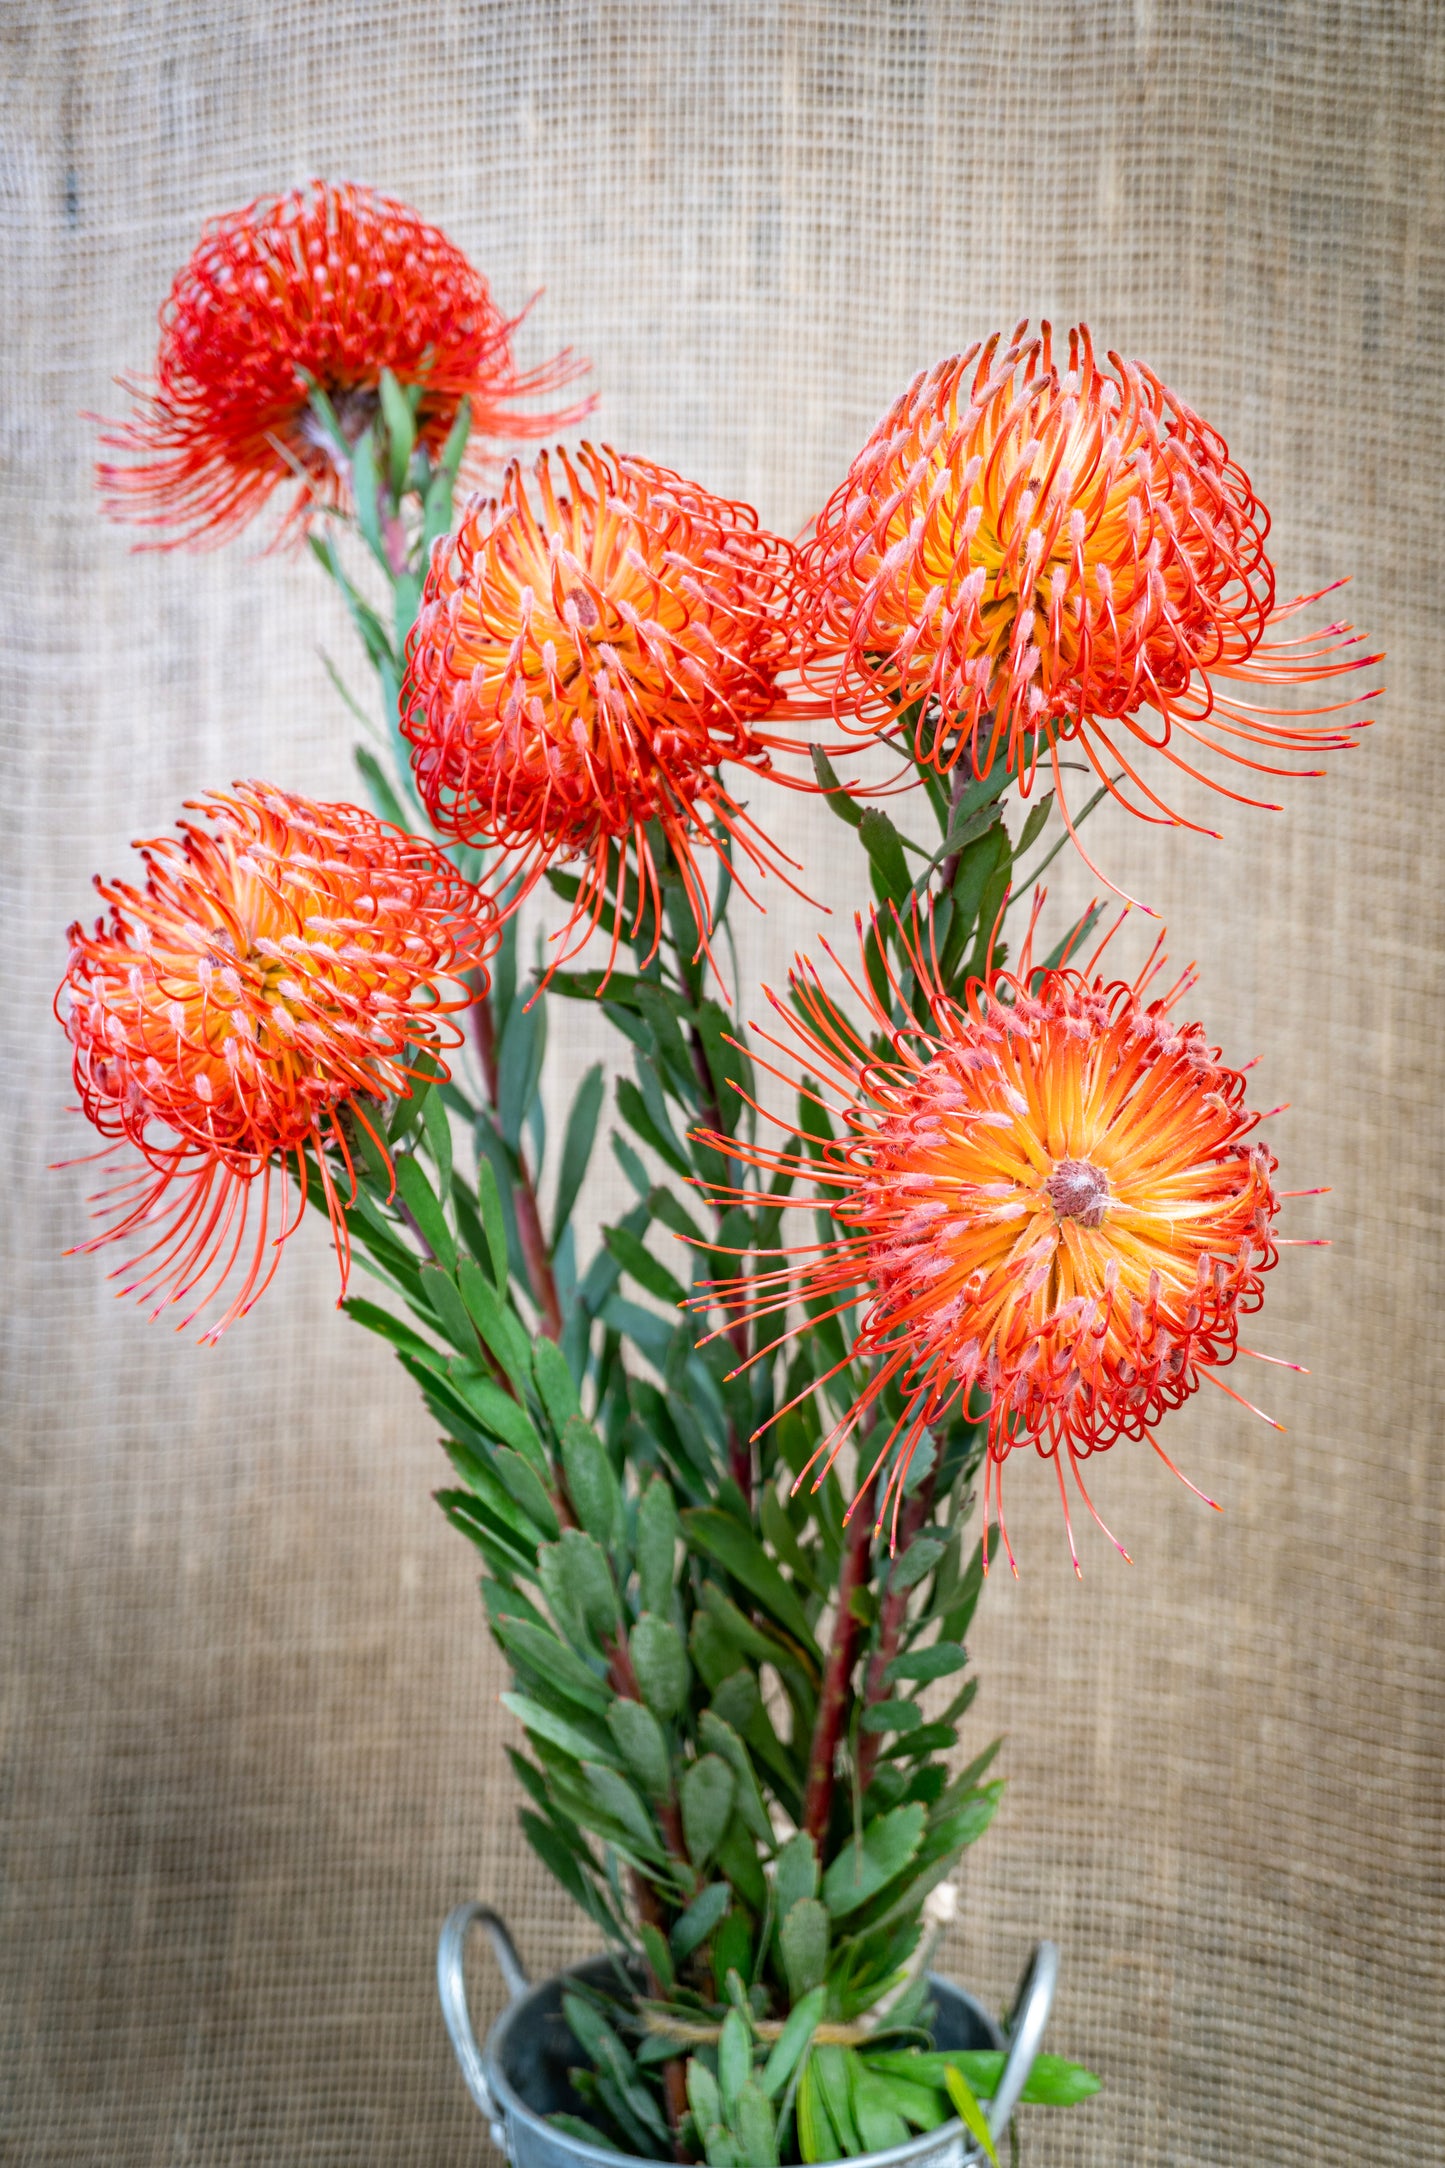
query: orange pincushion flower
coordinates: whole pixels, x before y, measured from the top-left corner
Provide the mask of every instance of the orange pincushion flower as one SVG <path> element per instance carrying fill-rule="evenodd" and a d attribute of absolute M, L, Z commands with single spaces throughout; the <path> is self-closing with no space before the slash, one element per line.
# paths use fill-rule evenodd
<path fill-rule="evenodd" d="M 484 279 L 443 233 L 394 200 L 354 185 L 316 180 L 276 200 L 262 201 L 209 221 L 161 312 L 161 340 L 154 386 L 127 385 L 138 401 L 130 421 L 112 426 L 101 441 L 136 462 L 98 468 L 106 510 L 118 520 L 177 529 L 162 546 L 218 543 L 248 521 L 288 480 L 298 484 L 280 533 L 292 532 L 310 509 L 344 503 L 348 479 L 334 443 L 310 409 L 308 378 L 326 392 L 347 437 L 358 438 L 378 412 L 380 373 L 388 368 L 403 385 L 424 385 L 416 422 L 419 441 L 435 457 L 465 402 L 477 436 L 520 438 L 548 434 L 589 410 L 591 400 L 562 413 L 528 414 L 513 411 L 516 399 L 555 390 L 586 368 L 565 352 L 532 371 L 517 370 L 510 342 L 519 321 L 502 315 Z"/>
<path fill-rule="evenodd" d="M 903 1406 L 873 1464 L 897 1450 L 878 1522 L 893 1495 L 894 1525 L 909 1463 L 927 1428 L 966 1410 L 975 1389 L 988 1395 L 985 1519 L 1009 1451 L 1028 1444 L 1055 1463 L 1062 1495 L 1066 1458 L 1092 1514 L 1079 1462 L 1123 1437 L 1155 1441 L 1152 1427 L 1236 1355 L 1239 1318 L 1260 1306 L 1263 1274 L 1276 1262 L 1274 1156 L 1250 1135 L 1261 1118 L 1244 1106 L 1245 1079 L 1207 1041 L 1201 1024 L 1172 1022 L 1168 1011 L 1194 982 L 1191 970 L 1164 997 L 1145 1000 L 1160 951 L 1132 984 L 1068 968 L 1035 969 L 1027 943 L 1017 971 L 970 981 L 962 1003 L 944 993 L 914 933 L 912 962 L 932 1014 L 933 1030 L 897 1028 L 865 979 L 853 985 L 891 1051 L 870 1051 L 801 957 L 789 983 L 793 1007 L 769 996 L 795 1042 L 769 1041 L 834 1086 L 841 1131 L 818 1156 L 757 1150 L 758 1166 L 809 1178 L 841 1231 L 834 1240 L 787 1254 L 811 1259 L 725 1286 L 713 1296 L 744 1317 L 775 1315 L 794 1298 L 830 1313 L 862 1304 L 852 1361 L 870 1373 L 853 1407 L 818 1447 L 826 1469 L 853 1432 L 870 1430 L 882 1394 Z"/>
<path fill-rule="evenodd" d="M 1269 518 L 1221 437 L 1140 362 L 1098 358 L 1086 326 L 1069 332 L 1067 369 L 1060 372 L 1047 323 L 1031 338 L 1022 324 L 1005 347 L 997 335 L 920 375 L 880 422 L 821 514 L 804 559 L 800 637 L 803 677 L 857 736 L 887 731 L 917 701 L 916 751 L 945 772 L 966 752 L 979 775 L 999 757 L 1029 785 L 1045 745 L 1063 806 L 1058 745 L 1073 740 L 1118 799 L 1147 819 L 1180 820 L 1138 775 L 1120 744 L 1123 732 L 1234 798 L 1185 757 L 1195 743 L 1267 775 L 1296 773 L 1258 759 L 1261 750 L 1310 755 L 1351 744 L 1351 726 L 1314 724 L 1220 690 L 1326 679 L 1380 660 L 1340 655 L 1354 638 L 1342 623 L 1303 639 L 1273 640 L 1267 635 L 1316 596 L 1275 606 L 1275 574 L 1265 549 Z M 1148 814 L 1125 794 L 1129 784 L 1157 811 Z"/>
<path fill-rule="evenodd" d="M 110 911 L 89 932 L 77 921 L 57 1008 L 73 1046 L 73 1072 L 83 1111 L 110 1144 L 101 1159 L 142 1157 L 98 1203 L 113 1223 L 80 1250 L 135 1236 L 145 1247 L 123 1270 L 154 1312 L 197 1294 L 185 1323 L 214 1298 L 240 1260 L 243 1282 L 204 1339 L 213 1340 L 253 1304 L 275 1273 L 281 1247 L 304 1211 L 311 1152 L 324 1190 L 346 1287 L 350 1245 L 324 1147 L 332 1142 L 351 1166 L 343 1109 L 386 1151 L 364 1103 L 410 1094 L 420 1053 L 434 1060 L 461 1036 L 447 1014 L 474 998 L 460 976 L 481 966 L 494 936 L 475 894 L 434 843 L 405 835 L 349 804 L 317 804 L 260 783 L 191 803 L 204 820 L 144 846 L 145 884 L 95 882 Z M 296 1216 L 271 1237 L 272 1209 L 291 1157 L 302 1193 Z M 242 1255 L 253 1204 L 259 1217 L 247 1256 Z"/>
<path fill-rule="evenodd" d="M 696 850 L 719 851 L 718 831 L 760 870 L 780 870 L 779 856 L 715 773 L 723 761 L 778 780 L 770 754 L 796 747 L 755 727 L 779 703 L 774 684 L 790 648 L 786 620 L 794 563 L 792 545 L 760 528 L 755 512 L 647 461 L 584 445 L 577 456 L 540 454 L 529 474 L 513 463 L 497 498 L 472 500 L 454 536 L 436 548 L 411 642 L 401 709 L 418 785 L 432 820 L 445 835 L 500 846 L 499 885 L 521 874 L 519 901 L 554 861 L 587 861 L 568 932 L 574 954 L 603 916 L 608 881 L 630 857 L 638 875 L 636 912 L 651 902 L 661 923 L 657 866 L 648 830 L 655 823 L 677 864 L 704 947 L 712 918 Z M 613 955 L 622 931 L 622 883 L 619 879 L 612 925 Z"/>

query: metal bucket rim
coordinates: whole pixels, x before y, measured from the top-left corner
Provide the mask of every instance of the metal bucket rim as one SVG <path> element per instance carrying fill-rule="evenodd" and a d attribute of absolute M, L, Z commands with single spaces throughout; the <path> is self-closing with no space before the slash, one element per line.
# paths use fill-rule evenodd
<path fill-rule="evenodd" d="M 538 1999 L 554 1989 L 559 1982 L 600 1969 L 613 1970 L 613 1959 L 604 1953 L 550 1975 L 504 2008 L 488 2032 L 483 2051 L 486 2084 L 498 2111 L 543 2135 L 548 2145 L 593 2168 L 603 2159 L 598 2147 L 565 2131 L 529 2107 L 505 2073 L 499 2053 L 510 2028 L 531 2013 Z M 960 2163 L 982 2160 L 984 2155 L 956 2116 L 927 2132 L 917 2133 L 898 2147 L 855 2156 L 819 2168 L 896 2168 L 937 2150 L 957 2136 L 961 2144 Z M 976 1998 L 949 1979 L 929 1971 L 926 1976 L 931 1988 L 940 1989 L 967 2005 L 986 2029 L 995 2052 L 1006 2052 L 1007 2045 L 998 2022 Z M 655 2156 L 640 2156 L 608 2151 L 605 2157 L 608 2168 L 669 2168 Z"/>

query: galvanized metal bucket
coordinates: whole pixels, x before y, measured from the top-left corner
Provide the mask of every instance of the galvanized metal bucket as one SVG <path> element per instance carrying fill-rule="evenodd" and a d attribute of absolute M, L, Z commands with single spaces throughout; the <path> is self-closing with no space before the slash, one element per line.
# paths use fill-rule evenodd
<path fill-rule="evenodd" d="M 492 2138 L 515 2168 L 640 2168 L 633 2158 L 590 2145 L 547 2122 L 548 2113 L 579 2108 L 566 2074 L 579 2054 L 562 2012 L 562 1997 L 573 1979 L 604 1986 L 617 1984 L 614 1960 L 602 1955 L 532 1987 L 504 1921 L 488 1906 L 469 1901 L 455 1908 L 442 1929 L 438 1950 L 438 1986 L 446 2026 L 469 2091 L 490 2125 Z M 935 2038 L 938 2048 L 1008 2049 L 1001 2083 L 987 2115 L 996 2144 L 1005 2133 L 1043 2038 L 1058 1981 L 1059 1952 L 1052 1942 L 1038 1943 L 1025 1969 L 1005 2031 L 973 1997 L 937 1975 L 928 1975 L 937 2010 Z M 896 2148 L 863 2156 L 850 2168 L 963 2168 L 985 2157 L 960 2121 L 953 2120 Z M 485 1927 L 511 2001 L 480 2048 L 472 2026 L 464 1974 L 464 1946 L 473 1925 Z"/>

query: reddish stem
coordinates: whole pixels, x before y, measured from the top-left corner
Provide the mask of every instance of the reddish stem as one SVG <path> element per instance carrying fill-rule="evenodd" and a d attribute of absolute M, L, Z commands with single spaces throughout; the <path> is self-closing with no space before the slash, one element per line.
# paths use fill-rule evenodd
<path fill-rule="evenodd" d="M 864 1708 L 874 1706 L 890 1698 L 891 1690 L 885 1675 L 896 1655 L 908 1611 L 909 1591 L 891 1588 L 881 1606 L 876 1646 L 867 1671 L 863 1693 Z M 931 1514 L 935 1480 L 931 1473 L 904 1502 L 898 1529 L 898 1556 L 904 1553 Z M 881 1734 L 861 1732 L 857 1759 L 860 1796 L 866 1794 L 882 1743 Z"/>
<path fill-rule="evenodd" d="M 819 1695 L 809 1755 L 809 1771 L 801 1826 L 820 1852 L 829 1827 L 835 1786 L 835 1764 L 852 1690 L 852 1678 L 861 1626 L 853 1610 L 853 1598 L 866 1584 L 870 1568 L 873 1513 L 873 1486 L 871 1482 L 854 1502 L 846 1529 L 846 1543 L 839 1575 L 836 1612 Z"/>
<path fill-rule="evenodd" d="M 554 1341 L 560 1341 L 563 1329 L 562 1311 L 535 1190 L 524 1148 L 519 1142 L 516 1152 L 518 1176 L 514 1197 L 518 1231 L 528 1278 L 542 1312 L 542 1330 Z M 499 1070 L 494 1017 L 489 996 L 474 980 L 475 993 L 471 1011 L 477 1048 L 488 1099 L 495 1112 L 499 1103 Z"/>

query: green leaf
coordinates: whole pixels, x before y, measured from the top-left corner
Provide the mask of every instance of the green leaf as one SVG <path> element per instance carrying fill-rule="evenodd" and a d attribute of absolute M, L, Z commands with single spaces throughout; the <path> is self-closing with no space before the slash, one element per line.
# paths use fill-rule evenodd
<path fill-rule="evenodd" d="M 956 2066 L 950 2065 L 945 2072 L 945 2084 L 950 2098 L 960 2118 L 996 2168 L 998 2161 L 997 2151 L 985 2116 L 976 2097 L 963 2074 Z"/>
<path fill-rule="evenodd" d="M 499 1294 L 505 1294 L 508 1282 L 508 1247 L 502 1201 L 494 1168 L 487 1158 L 479 1156 L 477 1170 L 477 1190 L 478 1208 L 486 1238 L 489 1260 L 477 1260 L 489 1263 L 492 1278 Z"/>
<path fill-rule="evenodd" d="M 612 1547 L 621 1521 L 621 1491 L 605 1447 L 595 1428 L 580 1415 L 572 1416 L 564 1426 L 560 1445 L 569 1497 L 581 1528 L 606 1550 Z"/>
<path fill-rule="evenodd" d="M 641 1240 L 622 1226 L 603 1228 L 603 1239 L 607 1249 L 623 1269 L 650 1293 L 680 1309 L 687 1301 L 687 1292 L 671 1272 L 650 1254 Z"/>
<path fill-rule="evenodd" d="M 697 1028 L 712 1081 L 717 1109 L 723 1131 L 730 1136 L 736 1133 L 746 1102 L 755 1094 L 752 1065 L 745 1051 L 735 1041 L 735 1028 L 718 1002 L 710 999 L 700 1003 L 697 1012 Z"/>
<path fill-rule="evenodd" d="M 917 1535 L 904 1551 L 894 1558 L 888 1571 L 888 1587 L 890 1592 L 902 1592 L 917 1586 L 932 1570 L 947 1549 L 947 1539 L 926 1532 Z"/>
<path fill-rule="evenodd" d="M 838 2046 L 824 2046 L 813 2049 L 809 2066 L 816 2069 L 819 2088 L 831 2123 L 845 2152 L 852 2154 L 862 2150 L 852 2118 L 848 2069 L 848 2051 Z"/>
<path fill-rule="evenodd" d="M 548 1709 L 530 1697 L 516 1692 L 506 1692 L 500 1698 L 502 1705 L 522 1723 L 529 1733 L 557 1747 L 579 1761 L 613 1757 L 611 1743 L 600 1726 L 582 1725 L 581 1720 L 569 1720 Z"/>
<path fill-rule="evenodd" d="M 602 1065 L 598 1062 L 585 1073 L 574 1097 L 564 1136 L 558 1179 L 552 1238 L 554 1248 L 570 1219 L 589 1164 L 605 1092 L 605 1080 Z"/>
<path fill-rule="evenodd" d="M 509 1447 L 501 1447 L 494 1456 L 496 1472 L 510 1494 L 546 1539 L 555 1540 L 561 1531 L 555 1506 L 530 1461 Z"/>
<path fill-rule="evenodd" d="M 888 1667 L 885 1676 L 890 1685 L 906 1680 L 931 1681 L 960 1669 L 967 1661 L 966 1651 L 961 1644 L 950 1640 L 940 1640 L 927 1647 L 914 1649 L 896 1657 Z"/>
<path fill-rule="evenodd" d="M 389 460 L 388 482 L 392 499 L 399 504 L 403 493 L 416 437 L 416 423 L 410 404 L 392 372 L 383 367 L 379 382 L 380 403 L 388 440 Z"/>
<path fill-rule="evenodd" d="M 576 1385 L 565 1357 L 557 1345 L 544 1335 L 535 1340 L 532 1352 L 535 1381 L 544 1409 L 554 1429 L 560 1434 L 572 1418 L 581 1412 Z"/>
<path fill-rule="evenodd" d="M 437 1166 L 439 1197 L 446 1198 L 451 1192 L 453 1169 L 453 1155 L 450 1119 L 440 1090 L 428 1091 L 423 1104 L 423 1122 L 428 1142 Z"/>
<path fill-rule="evenodd" d="M 749 2075 L 738 2093 L 731 2120 L 746 2168 L 778 2168 L 779 2155 L 776 2124 L 765 2091 L 756 2079 Z"/>
<path fill-rule="evenodd" d="M 823 2099 L 817 2067 L 818 2050 L 814 2049 L 807 2056 L 802 2066 L 796 2102 L 798 2141 L 803 2160 L 810 2168 L 837 2160 L 842 2150 L 841 2142 L 834 2133 Z"/>
<path fill-rule="evenodd" d="M 951 2067 L 960 2070 L 978 2097 L 991 2100 L 996 2094 L 1007 2059 L 1005 2053 L 994 2050 L 941 2051 L 893 2050 L 869 2055 L 870 2064 L 881 2071 L 938 2088 L 946 2087 L 946 2073 Z M 1020 2099 L 1024 2104 L 1068 2106 L 1094 2096 L 1100 2089 L 1100 2080 L 1083 2067 L 1056 2056 L 1041 2053 L 1034 2061 Z"/>
<path fill-rule="evenodd" d="M 587 2144 L 609 2152 L 620 2153 L 621 2149 L 586 2119 L 568 2111 L 554 2111 L 548 2115 L 547 2120 L 551 2126 Z M 439 486 L 434 482 L 433 489 Z"/>
<path fill-rule="evenodd" d="M 731 1891 L 727 1882 L 715 1882 L 706 1886 L 681 1915 L 671 1930 L 670 1944 L 675 1961 L 681 1963 L 710 1938 L 728 1910 L 731 1902 Z"/>
<path fill-rule="evenodd" d="M 830 1933 L 828 1910 L 817 1898 L 805 1897 L 797 1900 L 783 1917 L 778 1932 L 779 1946 L 791 1995 L 796 2002 L 822 1983 L 826 1973 Z"/>
<path fill-rule="evenodd" d="M 629 1126 L 663 1161 L 684 1178 L 691 1177 L 691 1166 L 675 1139 L 655 1122 L 638 1087 L 631 1079 L 623 1078 L 617 1082 L 616 1092 L 618 1111 Z"/>
<path fill-rule="evenodd" d="M 379 516 L 379 480 L 372 432 L 368 428 L 351 447 L 350 465 L 352 493 L 359 529 L 372 552 L 390 579 L 391 569 L 382 540 Z"/>
<path fill-rule="evenodd" d="M 544 1449 L 527 1413 L 520 1403 L 489 1378 L 458 1365 L 449 1372 L 452 1382 L 482 1428 L 528 1460 L 539 1477 L 545 1482 L 550 1473 Z"/>
<path fill-rule="evenodd" d="M 603 1810 L 634 1838 L 645 1856 L 661 1858 L 662 1850 L 653 1819 L 636 1792 L 620 1772 L 604 1764 L 589 1762 L 583 1764 L 583 1776 L 589 1792 Z"/>
<path fill-rule="evenodd" d="M 846 824 L 855 829 L 859 827 L 865 814 L 848 794 L 826 753 L 816 744 L 809 749 L 818 782 L 831 810 Z"/>
<path fill-rule="evenodd" d="M 785 2088 L 824 2013 L 826 2005 L 826 1987 L 819 1986 L 797 2001 L 785 2021 L 761 2075 L 761 2082 L 766 2093 L 774 2099 Z"/>
<path fill-rule="evenodd" d="M 751 2073 L 752 2061 L 752 2041 L 746 2022 L 739 2011 L 731 2009 L 723 2021 L 718 2048 L 718 2079 L 725 2116 L 732 2120 L 739 2094 Z"/>
<path fill-rule="evenodd" d="M 751 1532 L 728 1515 L 714 1509 L 688 1509 L 681 1517 L 687 1543 L 709 1554 L 746 1588 L 750 1596 L 788 1631 L 816 1661 L 819 1654 L 803 1605 Z"/>
<path fill-rule="evenodd" d="M 774 1841 L 773 1831 L 750 1758 L 741 1738 L 712 1708 L 702 1712 L 698 1720 L 698 1736 L 707 1748 L 721 1755 L 733 1771 L 737 1784 L 737 1809 L 744 1823 L 758 1842 L 771 1849 Z"/>
<path fill-rule="evenodd" d="M 457 1270 L 462 1298 L 482 1340 L 501 1366 L 519 1397 L 524 1395 L 531 1376 L 531 1344 L 528 1336 L 514 1312 L 500 1300 L 492 1283 L 485 1279 L 480 1269 L 472 1259 L 463 1257 Z"/>
<path fill-rule="evenodd" d="M 419 1232 L 435 1258 L 448 1273 L 455 1273 L 457 1265 L 456 1244 L 439 1200 L 418 1160 L 410 1153 L 397 1155 L 394 1163 L 397 1189 Z"/>
<path fill-rule="evenodd" d="M 1030 809 L 1013 849 L 1015 858 L 1020 857 L 1030 846 L 1041 832 L 1047 821 L 1054 797 L 1051 791 Z"/>
<path fill-rule="evenodd" d="M 927 1817 L 923 1804 L 913 1802 L 872 1820 L 864 1829 L 861 1845 L 851 1841 L 830 1865 L 823 1878 L 823 1896 L 833 1917 L 843 1917 L 861 1906 L 908 1866 L 922 1844 Z"/>
<path fill-rule="evenodd" d="M 719 2123 L 722 2117 L 721 2095 L 715 2076 L 697 2056 L 691 2056 L 687 2063 L 686 2080 L 689 2105 L 697 2127 L 701 2131 Z"/>
<path fill-rule="evenodd" d="M 498 1123 L 505 1141 L 514 1152 L 518 1149 L 523 1128 L 539 1084 L 546 1047 L 546 1003 L 540 998 L 534 998 L 530 1005 L 515 1001 L 509 1012 L 498 1052 Z"/>
<path fill-rule="evenodd" d="M 655 1716 L 639 1702 L 617 1698 L 607 1712 L 607 1723 L 624 1762 L 652 1799 L 666 1799 L 670 1792 L 670 1764 L 665 1736 Z"/>
<path fill-rule="evenodd" d="M 907 2126 L 892 2101 L 888 2082 L 870 2071 L 855 2053 L 849 2059 L 852 2109 L 862 2145 L 868 2151 L 887 2151 L 908 2141 L 909 2134 Z"/>
<path fill-rule="evenodd" d="M 671 1621 L 646 1611 L 633 1628 L 630 1638 L 630 1655 L 645 1702 L 657 1717 L 666 1721 L 678 1716 L 686 1706 L 690 1687 L 690 1670 L 681 1634 Z"/>
<path fill-rule="evenodd" d="M 380 818 L 403 830 L 409 826 L 400 802 L 390 781 L 373 752 L 365 746 L 353 746 L 353 756 L 357 767 L 365 781 L 375 809 Z"/>
<path fill-rule="evenodd" d="M 879 807 L 871 806 L 863 812 L 859 825 L 859 836 L 876 872 L 882 893 L 880 900 L 890 900 L 901 905 L 912 885 L 899 832 L 887 814 Z"/>
<path fill-rule="evenodd" d="M 871 1706 L 864 1711 L 860 1720 L 861 1729 L 870 1734 L 907 1733 L 918 1729 L 923 1722 L 922 1711 L 915 1702 L 895 1699 Z"/>
<path fill-rule="evenodd" d="M 585 1662 L 549 1629 L 526 1619 L 503 1617 L 493 1622 L 497 1638 L 508 1652 L 531 1669 L 540 1680 L 592 1712 L 605 1716 L 612 1697 L 604 1682 L 593 1673 Z"/>
<path fill-rule="evenodd" d="M 774 1897 L 779 1916 L 784 1916 L 798 1899 L 816 1897 L 819 1878 L 816 1852 L 811 1837 L 800 1829 L 778 1852 L 775 1865 L 774 1884 Z"/>
<path fill-rule="evenodd" d="M 438 1264 L 429 1262 L 422 1265 L 420 1275 L 422 1293 L 432 1317 L 458 1352 L 470 1359 L 478 1355 L 477 1334 L 462 1298 L 448 1273 Z"/>
<path fill-rule="evenodd" d="M 654 1476 L 644 1489 L 638 1507 L 635 1546 L 635 1561 L 638 1575 L 641 1610 L 664 1615 L 670 1611 L 677 1570 L 676 1555 L 680 1529 L 676 1507 L 669 1484 L 661 1476 Z"/>
<path fill-rule="evenodd" d="M 688 1855 L 700 1870 L 711 1857 L 723 1835 L 732 1810 L 735 1786 L 732 1772 L 720 1756 L 710 1753 L 704 1755 L 687 1769 L 679 1784 L 679 1800 Z"/>
<path fill-rule="evenodd" d="M 539 1576 L 548 1604 L 559 1623 L 569 1615 L 573 1615 L 601 1641 L 620 1623 L 615 1587 L 605 1553 L 593 1539 L 577 1529 L 568 1529 L 558 1542 L 544 1545 L 538 1555 Z"/>

